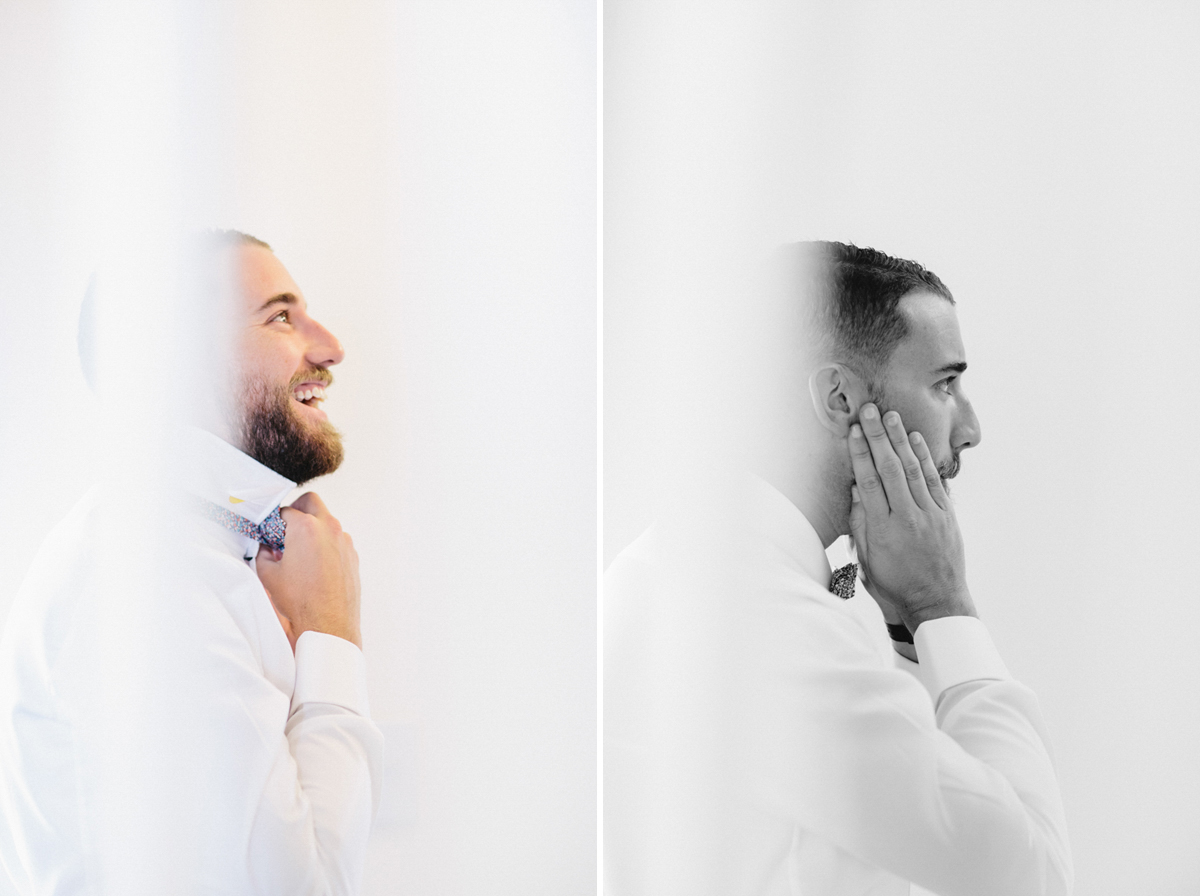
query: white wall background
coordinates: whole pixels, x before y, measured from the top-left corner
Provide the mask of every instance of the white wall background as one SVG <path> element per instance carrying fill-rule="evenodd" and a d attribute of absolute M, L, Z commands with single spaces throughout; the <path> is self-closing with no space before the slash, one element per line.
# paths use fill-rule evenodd
<path fill-rule="evenodd" d="M 938 273 L 955 293 L 971 369 L 965 383 L 982 421 L 982 445 L 968 453 L 955 492 L 975 598 L 1013 672 L 1038 692 L 1054 740 L 1072 836 L 1080 895 L 1200 892 L 1200 599 L 1193 567 L 1199 540 L 1196 379 L 1200 292 L 1194 271 L 1200 238 L 1200 13 L 1187 3 L 678 3 L 608 0 L 605 17 L 605 562 L 649 522 L 655 491 L 672 462 L 665 448 L 690 399 L 675 374 L 721 258 L 758 254 L 783 241 L 818 238 L 851 241 L 919 260 Z"/>
<path fill-rule="evenodd" d="M 0 5 L 0 332 L 10 387 L 0 443 L 0 620 L 4 616 L 36 546 L 99 472 L 88 442 L 100 422 L 75 361 L 75 321 L 86 280 L 115 231 L 178 225 L 239 227 L 270 241 L 308 296 L 310 307 L 347 347 L 327 409 L 345 436 L 348 460 L 335 476 L 314 485 L 355 539 L 362 560 L 364 633 L 374 714 L 388 735 L 388 784 L 369 856 L 367 894 L 592 893 L 595 886 L 596 203 L 595 6 L 587 2 L 427 2 L 53 3 L 15 0 Z"/>

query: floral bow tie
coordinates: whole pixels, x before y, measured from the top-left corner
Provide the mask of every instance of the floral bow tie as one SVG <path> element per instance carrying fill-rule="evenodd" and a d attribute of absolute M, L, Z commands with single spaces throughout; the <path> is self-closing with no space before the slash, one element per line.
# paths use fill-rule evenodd
<path fill-rule="evenodd" d="M 854 596 L 855 587 L 858 571 L 858 563 L 850 563 L 833 572 L 829 588 L 831 593 L 845 600 Z M 899 642 L 913 644 L 913 636 L 903 624 L 886 623 L 891 640 Z"/>
<path fill-rule="evenodd" d="M 843 599 L 850 599 L 854 594 L 858 571 L 858 563 L 849 563 L 833 572 L 829 588 L 831 593 Z"/>
<path fill-rule="evenodd" d="M 255 524 L 245 518 L 209 501 L 203 500 L 201 504 L 204 516 L 230 530 L 251 538 L 282 553 L 284 549 L 286 526 L 281 514 L 281 510 L 278 506 L 270 512 L 261 524 Z"/>

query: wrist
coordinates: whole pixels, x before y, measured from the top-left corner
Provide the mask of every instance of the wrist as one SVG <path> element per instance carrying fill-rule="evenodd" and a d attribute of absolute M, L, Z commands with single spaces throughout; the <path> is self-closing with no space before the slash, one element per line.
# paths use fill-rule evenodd
<path fill-rule="evenodd" d="M 965 587 L 947 596 L 938 598 L 931 602 L 898 607 L 903 623 L 910 633 L 915 634 L 921 624 L 934 619 L 952 616 L 965 616 L 978 617 L 970 594 Z"/>
<path fill-rule="evenodd" d="M 347 641 L 362 649 L 361 634 L 359 627 L 346 624 L 330 623 L 319 623 L 305 627 L 296 633 L 297 642 L 302 634 L 307 631 L 334 636 Z"/>

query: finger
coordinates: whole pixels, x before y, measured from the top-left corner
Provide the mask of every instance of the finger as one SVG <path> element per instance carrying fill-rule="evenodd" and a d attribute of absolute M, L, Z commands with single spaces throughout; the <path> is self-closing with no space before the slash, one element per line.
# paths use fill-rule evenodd
<path fill-rule="evenodd" d="M 866 403 L 860 414 L 862 428 L 867 440 L 875 468 L 882 483 L 890 506 L 893 512 L 913 509 L 916 505 L 910 492 L 903 467 L 894 449 L 880 417 L 878 408 L 872 403 Z"/>
<path fill-rule="evenodd" d="M 914 431 L 909 437 L 914 453 L 920 463 L 924 481 L 930 496 L 937 506 L 943 510 L 949 509 L 950 502 L 939 472 L 927 445 L 919 432 Z"/>
<path fill-rule="evenodd" d="M 306 510 L 292 506 L 284 506 L 280 508 L 280 513 L 285 525 L 285 544 L 290 533 L 295 529 L 305 528 L 311 531 L 316 519 L 322 518 L 316 514 L 310 512 L 314 507 L 309 503 L 310 510 Z M 325 516 L 326 523 L 332 521 L 332 517 Z"/>
<path fill-rule="evenodd" d="M 882 482 L 877 473 L 867 441 L 860 425 L 856 423 L 851 426 L 848 442 L 856 489 L 852 486 L 852 508 L 854 493 L 858 494 L 865 520 L 881 521 L 889 515 L 890 508 Z"/>
<path fill-rule="evenodd" d="M 851 485 L 851 506 L 849 518 L 850 534 L 855 545 L 865 544 L 866 534 L 866 513 L 862 503 L 859 491 L 856 485 Z"/>
<path fill-rule="evenodd" d="M 271 547 L 265 544 L 260 543 L 259 549 L 256 556 L 256 565 L 268 565 L 277 563 L 282 559 L 282 554 Z"/>
<path fill-rule="evenodd" d="M 332 516 L 322 500 L 315 492 L 307 492 L 298 497 L 290 506 L 300 511 L 317 517 L 328 518 Z"/>
<path fill-rule="evenodd" d="M 893 448 L 902 466 L 910 494 L 918 506 L 927 511 L 933 510 L 936 505 L 929 492 L 921 464 L 914 451 L 899 414 L 894 411 L 888 411 L 883 418 L 884 424 Z"/>

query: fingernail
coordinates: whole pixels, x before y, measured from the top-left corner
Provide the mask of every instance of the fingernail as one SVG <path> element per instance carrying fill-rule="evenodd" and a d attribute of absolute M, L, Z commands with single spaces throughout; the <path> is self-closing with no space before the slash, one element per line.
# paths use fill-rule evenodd
<path fill-rule="evenodd" d="M 913 445 L 920 443 L 921 439 L 920 432 L 914 431 L 909 434 L 910 441 Z"/>
<path fill-rule="evenodd" d="M 876 419 L 878 415 L 877 409 L 871 404 L 866 404 L 862 410 L 862 416 L 866 419 Z"/>
<path fill-rule="evenodd" d="M 850 433 L 851 438 L 860 439 L 862 438 L 862 430 L 859 424 L 856 423 L 851 426 Z"/>
<path fill-rule="evenodd" d="M 884 419 L 889 426 L 897 426 L 900 422 L 900 418 L 897 412 L 891 411 L 886 414 Z"/>

